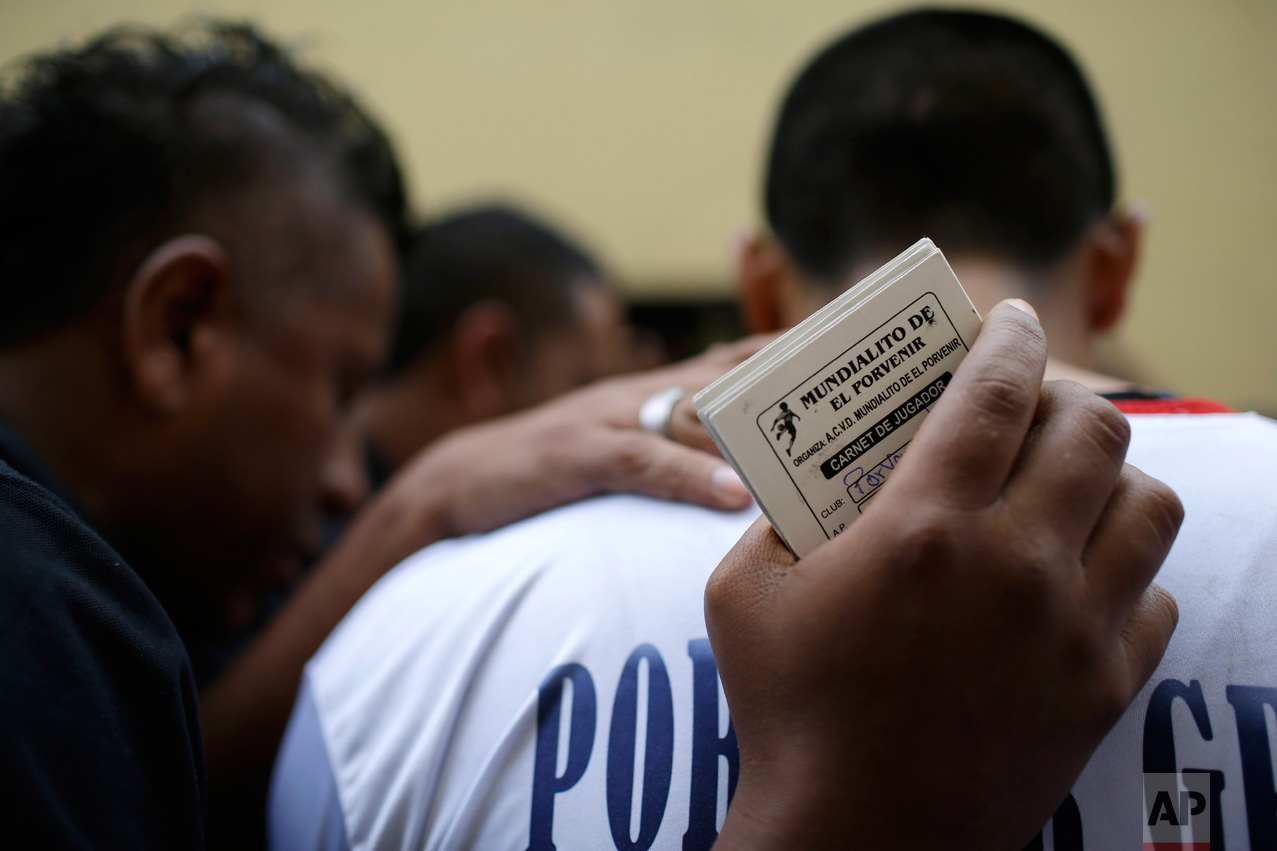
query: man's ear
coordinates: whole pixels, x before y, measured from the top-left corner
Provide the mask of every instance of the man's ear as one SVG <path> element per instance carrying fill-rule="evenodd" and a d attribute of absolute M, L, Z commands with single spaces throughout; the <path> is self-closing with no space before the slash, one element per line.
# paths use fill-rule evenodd
<path fill-rule="evenodd" d="M 172 414 L 186 404 L 224 335 L 217 333 L 218 326 L 229 318 L 234 304 L 231 260 L 219 242 L 203 235 L 183 235 L 170 240 L 157 247 L 143 260 L 126 287 L 122 306 L 121 331 L 124 365 L 137 399 L 153 410 Z"/>
<path fill-rule="evenodd" d="M 1136 212 L 1118 212 L 1094 227 L 1089 238 L 1088 266 L 1084 299 L 1085 317 L 1091 332 L 1102 333 L 1114 328 L 1124 314 L 1128 296 L 1137 266 L 1144 228 L 1144 216 Z"/>
<path fill-rule="evenodd" d="M 794 288 L 792 268 L 788 257 L 773 237 L 757 234 L 740 240 L 736 248 L 739 307 L 746 332 L 750 334 L 768 333 L 788 327 L 793 310 Z"/>
<path fill-rule="evenodd" d="M 469 418 L 484 419 L 504 413 L 514 390 L 513 383 L 516 379 L 522 328 L 513 311 L 503 302 L 489 299 L 472 304 L 460 316 L 454 325 L 451 337 L 451 349 L 459 396 Z"/>

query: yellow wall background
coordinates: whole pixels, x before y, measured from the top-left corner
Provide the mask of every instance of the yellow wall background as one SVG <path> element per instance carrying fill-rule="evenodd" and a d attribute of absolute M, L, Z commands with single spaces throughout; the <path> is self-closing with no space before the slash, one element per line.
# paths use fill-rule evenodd
<path fill-rule="evenodd" d="M 304 48 L 311 63 L 340 76 L 383 118 L 400 147 L 418 208 L 426 212 L 470 199 L 501 195 L 532 203 L 586 238 L 636 294 L 728 292 L 731 234 L 759 222 L 758 177 L 767 132 L 780 92 L 807 55 L 836 32 L 900 4 L 851 0 L 534 0 L 214 0 L 193 5 L 151 0 L 0 0 L 0 62 L 80 36 L 117 21 L 170 24 L 194 13 L 246 17 Z M 1017 0 L 997 6 L 1043 25 L 1072 48 L 1098 90 L 1118 157 L 1123 200 L 1147 203 L 1152 215 L 1140 282 L 1116 351 L 1148 380 L 1184 392 L 1214 395 L 1238 407 L 1277 412 L 1277 286 L 1274 255 L 1277 238 L 1277 4 L 1264 0 Z"/>

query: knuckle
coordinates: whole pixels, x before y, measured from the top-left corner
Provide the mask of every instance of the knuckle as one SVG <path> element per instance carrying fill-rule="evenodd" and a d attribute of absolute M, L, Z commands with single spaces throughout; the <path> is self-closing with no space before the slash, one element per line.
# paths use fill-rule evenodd
<path fill-rule="evenodd" d="M 1087 391 L 1083 403 L 1088 423 L 1087 435 L 1101 453 L 1118 462 L 1124 458 L 1130 442 L 1131 428 L 1128 420 L 1113 404 Z"/>
<path fill-rule="evenodd" d="M 1167 485 L 1159 480 L 1149 478 L 1149 485 L 1146 496 L 1146 509 L 1153 527 L 1163 541 L 1172 541 L 1177 535 L 1185 515 L 1183 504 L 1176 493 Z"/>
<path fill-rule="evenodd" d="M 672 412 L 668 430 L 670 439 L 677 443 L 697 447 L 713 444 L 708 432 L 702 424 L 698 417 L 694 406 L 689 398 L 685 398 L 676 405 Z"/>
<path fill-rule="evenodd" d="M 641 478 L 651 471 L 654 461 L 650 443 L 637 433 L 624 433 L 617 438 L 612 456 L 612 464 L 617 475 L 626 480 Z"/>
<path fill-rule="evenodd" d="M 705 586 L 704 601 L 707 612 L 714 612 L 721 611 L 730 603 L 735 585 L 735 581 L 730 569 L 730 563 L 725 561 L 718 566 L 711 574 Z"/>
<path fill-rule="evenodd" d="M 924 582 L 952 571 L 960 564 L 963 536 L 952 518 L 944 512 L 935 509 L 919 508 L 897 524 L 899 539 L 903 544 L 896 552 L 893 568 L 902 579 L 911 582 Z"/>
<path fill-rule="evenodd" d="M 765 605 L 765 599 L 780 585 L 795 563 L 788 552 L 778 553 L 775 545 L 769 547 L 767 542 L 775 537 L 769 524 L 763 529 L 761 521 L 753 526 L 724 557 L 705 583 L 704 603 L 707 616 L 721 620 L 750 612 L 759 613 Z"/>
<path fill-rule="evenodd" d="M 1013 357 L 1006 357 L 990 365 L 972 378 L 971 397 L 974 405 L 981 416 L 993 421 L 1016 419 L 1035 401 L 1022 377 L 1024 364 Z"/>
<path fill-rule="evenodd" d="M 1166 589 L 1156 583 L 1152 583 L 1149 588 L 1148 593 L 1151 605 L 1155 607 L 1165 619 L 1170 632 L 1173 632 L 1178 623 L 1179 617 L 1178 603 L 1175 597 Z"/>
<path fill-rule="evenodd" d="M 660 498 L 697 501 L 703 498 L 703 490 L 711 478 L 704 468 L 710 457 L 688 448 L 662 438 L 635 432 L 618 438 L 608 476 L 612 490 L 633 491 Z"/>

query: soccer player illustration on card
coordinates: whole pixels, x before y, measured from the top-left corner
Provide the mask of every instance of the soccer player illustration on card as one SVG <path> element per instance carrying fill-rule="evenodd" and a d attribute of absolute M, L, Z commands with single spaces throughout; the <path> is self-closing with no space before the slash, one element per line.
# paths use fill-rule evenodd
<path fill-rule="evenodd" d="M 787 402 L 780 402 L 780 412 L 771 427 L 776 430 L 776 440 L 779 442 L 785 433 L 789 433 L 789 443 L 786 449 L 787 456 L 791 456 L 793 446 L 796 439 L 796 429 L 794 425 L 794 420 L 802 420 L 799 416 L 788 408 Z"/>

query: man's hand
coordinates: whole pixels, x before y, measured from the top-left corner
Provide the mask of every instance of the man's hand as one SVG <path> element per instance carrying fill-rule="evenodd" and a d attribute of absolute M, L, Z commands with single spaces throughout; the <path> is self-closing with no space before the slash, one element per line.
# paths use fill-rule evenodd
<path fill-rule="evenodd" d="M 750 502 L 749 493 L 721 456 L 696 416 L 690 396 L 756 352 L 768 339 L 757 337 L 715 348 L 702 355 L 663 369 L 601 381 L 525 412 L 459 430 L 432 445 L 392 482 L 383 498 L 421 503 L 413 494 L 437 493 L 443 498 L 427 506 L 438 538 L 494 529 L 538 512 L 602 492 L 632 492 L 724 509 L 739 509 Z M 676 385 L 688 393 L 672 410 L 667 438 L 640 429 L 638 408 L 651 394 Z"/>
<path fill-rule="evenodd" d="M 1178 619 L 1174 599 L 1151 582 L 1177 534 L 1183 511 L 1172 490 L 1123 463 L 1129 434 L 1128 424 L 1114 406 L 1072 383 L 1040 384 L 1047 351 L 1036 318 L 1004 303 L 990 312 L 978 341 L 874 503 L 850 529 L 799 562 L 787 551 L 765 519 L 752 528 L 713 574 L 705 595 L 709 633 L 737 732 L 741 757 L 741 782 L 720 841 L 720 848 L 1019 848 L 1047 821 L 1102 738 L 1156 668 Z"/>

